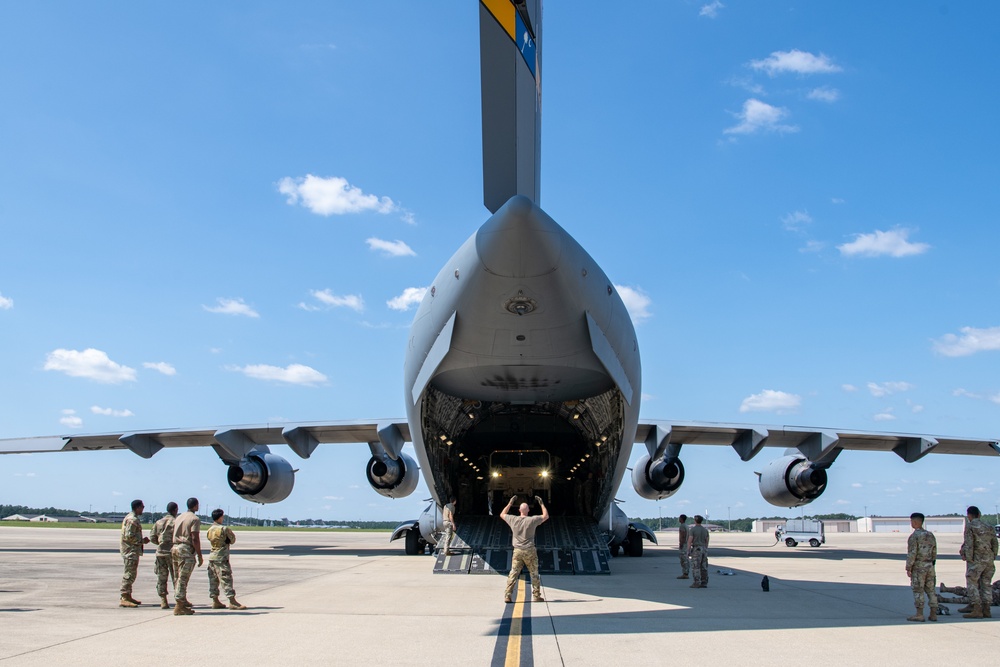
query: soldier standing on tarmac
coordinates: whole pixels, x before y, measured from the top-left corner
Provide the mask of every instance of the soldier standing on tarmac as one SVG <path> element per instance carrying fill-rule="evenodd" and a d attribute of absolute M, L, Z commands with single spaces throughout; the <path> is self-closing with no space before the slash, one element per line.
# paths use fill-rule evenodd
<path fill-rule="evenodd" d="M 706 588 L 708 580 L 708 566 L 707 551 L 710 537 L 708 529 L 703 526 L 704 518 L 700 515 L 695 515 L 695 525 L 689 530 L 688 547 L 690 558 L 690 566 L 694 581 L 690 588 Z"/>
<path fill-rule="evenodd" d="M 195 613 L 187 597 L 187 586 L 194 568 L 196 559 L 199 567 L 203 565 L 200 538 L 200 520 L 197 514 L 199 507 L 199 500 L 193 497 L 187 500 L 188 511 L 180 515 L 175 521 L 173 546 L 171 551 L 178 579 L 175 594 L 175 602 L 174 615 L 191 615 Z"/>
<path fill-rule="evenodd" d="M 998 551 L 998 541 L 994 528 L 981 521 L 981 513 L 978 507 L 970 505 L 967 509 L 967 518 L 961 555 L 966 564 L 966 587 L 971 609 L 969 613 L 964 614 L 963 618 L 991 618 L 990 604 L 992 599 L 991 581 L 995 571 L 995 561 Z"/>
<path fill-rule="evenodd" d="M 222 509 L 215 509 L 211 514 L 213 521 L 207 532 L 207 538 L 211 546 L 211 552 L 208 558 L 209 593 L 213 603 L 212 609 L 223 609 L 227 607 L 219 600 L 220 588 L 221 583 L 229 602 L 228 609 L 243 610 L 247 608 L 236 600 L 231 566 L 229 560 L 230 546 L 235 543 L 236 537 L 231 528 L 223 525 L 224 513 Z"/>
<path fill-rule="evenodd" d="M 908 550 L 905 570 L 910 579 L 916 613 L 908 617 L 907 621 L 924 622 L 923 611 L 925 594 L 929 607 L 929 621 L 937 621 L 937 600 L 934 589 L 936 584 L 935 566 L 937 551 L 936 539 L 932 533 L 923 529 L 925 517 L 922 513 L 916 512 L 911 515 L 911 526 L 914 530 L 908 538 Z"/>
<path fill-rule="evenodd" d="M 142 527 L 139 517 L 144 513 L 144 504 L 142 500 L 137 499 L 132 501 L 131 506 L 132 511 L 123 519 L 121 530 L 120 552 L 124 562 L 124 570 L 120 590 L 120 607 L 133 608 L 138 606 L 142 603 L 132 598 L 132 588 L 137 576 L 138 563 L 143 551 L 143 545 L 149 542 L 149 538 L 142 535 Z"/>
<path fill-rule="evenodd" d="M 154 564 L 154 573 L 157 578 L 156 589 L 161 601 L 161 609 L 170 609 L 167 597 L 167 586 L 168 574 L 173 586 L 176 586 L 177 575 L 173 562 L 171 552 L 175 519 L 179 509 L 175 502 L 168 502 L 166 506 L 167 514 L 156 521 L 150 534 L 150 541 L 157 546 Z"/>
<path fill-rule="evenodd" d="M 679 558 L 682 574 L 676 579 L 689 579 L 688 539 L 688 534 L 689 530 L 686 524 L 687 517 L 684 513 L 678 516 L 679 523 L 678 527 L 679 535 Z"/>

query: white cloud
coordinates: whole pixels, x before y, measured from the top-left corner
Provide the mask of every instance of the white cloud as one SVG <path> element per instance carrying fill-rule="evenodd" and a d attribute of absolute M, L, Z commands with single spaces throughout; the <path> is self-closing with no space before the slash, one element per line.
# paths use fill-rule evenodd
<path fill-rule="evenodd" d="M 409 287 L 404 290 L 402 294 L 387 301 L 386 304 L 391 309 L 399 311 L 404 311 L 408 310 L 412 307 L 420 304 L 424 297 L 428 288 L 424 287 Z"/>
<path fill-rule="evenodd" d="M 831 203 L 836 205 L 845 204 L 846 200 L 842 198 L 836 197 L 831 198 Z"/>
<path fill-rule="evenodd" d="M 719 10 L 723 9 L 726 6 L 718 0 L 713 0 L 712 2 L 701 7 L 698 15 L 714 19 L 718 16 Z"/>
<path fill-rule="evenodd" d="M 834 88 L 824 86 L 813 89 L 807 95 L 808 99 L 830 103 L 837 101 L 840 96 L 840 91 Z"/>
<path fill-rule="evenodd" d="M 898 418 L 893 414 L 893 408 L 888 408 L 880 413 L 875 414 L 872 418 L 876 421 L 890 421 Z"/>
<path fill-rule="evenodd" d="M 649 310 L 652 301 L 650 297 L 640 289 L 616 284 L 614 287 L 623 301 L 634 323 L 638 324 L 652 316 Z"/>
<path fill-rule="evenodd" d="M 214 313 L 230 315 L 240 315 L 255 318 L 259 318 L 260 314 L 250 306 L 246 304 L 242 298 L 230 299 L 219 297 L 217 299 L 218 306 L 211 306 L 202 305 L 203 309 L 209 312 Z"/>
<path fill-rule="evenodd" d="M 287 196 L 287 203 L 291 205 L 300 204 L 316 214 L 325 216 L 367 212 L 374 212 L 384 214 L 391 213 L 398 210 L 398 206 L 389 198 L 363 193 L 361 189 L 349 184 L 345 178 L 337 177 L 322 178 L 309 174 L 304 177 L 295 178 L 287 177 L 281 179 L 278 184 L 278 191 Z"/>
<path fill-rule="evenodd" d="M 0 309 L 4 310 L 11 309 L 14 303 L 12 299 L 8 297 L 4 297 L 2 293 L 0 293 Z"/>
<path fill-rule="evenodd" d="M 860 483 L 855 482 L 850 485 L 854 488 L 862 488 L 863 485 Z"/>
<path fill-rule="evenodd" d="M 364 308 L 364 301 L 362 295 L 334 295 L 330 289 L 322 290 L 311 290 L 310 294 L 322 304 L 328 307 L 346 307 L 359 312 L 363 312 Z M 319 308 L 300 302 L 299 307 L 305 310 L 316 310 Z"/>
<path fill-rule="evenodd" d="M 988 492 L 988 488 L 984 487 L 975 487 L 970 491 L 973 493 L 984 493 Z"/>
<path fill-rule="evenodd" d="M 773 51 L 766 59 L 751 61 L 749 66 L 754 70 L 763 71 L 772 76 L 784 73 L 792 73 L 804 75 L 834 73 L 842 71 L 841 67 L 835 65 L 829 57 L 823 54 L 816 55 L 796 49 L 788 51 Z"/>
<path fill-rule="evenodd" d="M 982 395 L 971 392 L 962 388 L 958 388 L 952 391 L 952 395 L 958 397 L 963 397 L 975 399 L 981 399 L 984 397 Z"/>
<path fill-rule="evenodd" d="M 896 381 L 898 382 L 890 382 L 878 383 L 870 382 L 866 385 L 872 395 L 876 397 L 881 397 L 892 394 L 907 391 L 915 387 L 911 383 Z"/>
<path fill-rule="evenodd" d="M 964 327 L 960 329 L 960 335 L 946 334 L 937 340 L 933 341 L 933 347 L 935 351 L 945 356 L 952 357 L 967 356 L 978 352 L 1000 350 L 1000 327 L 980 328 Z"/>
<path fill-rule="evenodd" d="M 835 502 L 836 505 L 850 505 L 851 503 L 850 501 L 842 499 L 840 499 L 836 501 Z"/>
<path fill-rule="evenodd" d="M 843 391 L 848 392 L 854 392 L 858 390 L 859 389 L 855 386 L 851 384 L 842 384 L 841 387 Z"/>
<path fill-rule="evenodd" d="M 61 411 L 64 416 L 59 419 L 59 423 L 70 428 L 77 428 L 81 427 L 83 423 L 82 419 L 75 414 L 75 410 L 71 409 L 65 409 Z"/>
<path fill-rule="evenodd" d="M 928 480 L 927 483 L 929 485 L 940 485 L 942 481 L 938 480 Z"/>
<path fill-rule="evenodd" d="M 924 406 L 919 404 L 913 404 L 911 407 L 911 412 L 915 414 L 922 412 L 924 410 Z"/>
<path fill-rule="evenodd" d="M 380 251 L 386 255 L 395 257 L 408 256 L 416 256 L 416 253 L 404 242 L 400 240 L 392 241 L 388 241 L 372 237 L 365 240 L 371 250 Z"/>
<path fill-rule="evenodd" d="M 344 497 L 336 496 L 323 496 L 324 501 L 325 500 L 330 500 L 337 501 L 344 500 Z"/>
<path fill-rule="evenodd" d="M 90 411 L 94 414 L 106 416 L 125 417 L 135 416 L 131 410 L 126 409 L 122 410 L 115 410 L 111 408 L 104 408 L 94 405 L 96 406 L 91 406 Z"/>
<path fill-rule="evenodd" d="M 801 210 L 797 210 L 782 217 L 781 221 L 785 229 L 792 231 L 799 231 L 804 225 L 808 225 L 814 221 L 807 211 Z"/>
<path fill-rule="evenodd" d="M 771 411 L 779 414 L 797 409 L 801 403 L 801 397 L 797 395 L 775 390 L 765 390 L 758 394 L 754 394 L 744 399 L 739 408 L 739 412 L 762 411 Z"/>
<path fill-rule="evenodd" d="M 170 364 L 166 362 L 144 362 L 142 367 L 152 370 L 154 370 L 164 375 L 171 376 L 176 375 L 176 369 Z"/>
<path fill-rule="evenodd" d="M 47 355 L 44 370 L 51 370 L 60 371 L 72 377 L 82 377 L 105 383 L 117 383 L 136 380 L 136 373 L 135 369 L 113 362 L 104 351 L 89 348 L 82 351 L 62 349 L 57 349 Z"/>
<path fill-rule="evenodd" d="M 994 403 L 1000 405 L 1000 394 L 996 394 L 988 397 L 988 401 L 989 400 Z"/>
<path fill-rule="evenodd" d="M 877 230 L 873 233 L 855 235 L 854 241 L 837 246 L 843 255 L 871 257 L 883 256 L 900 257 L 923 254 L 929 250 L 931 246 L 926 243 L 913 243 L 906 240 L 911 231 L 902 227 L 888 231 Z"/>
<path fill-rule="evenodd" d="M 815 240 L 808 240 L 805 245 L 799 249 L 799 253 L 816 253 L 822 251 L 827 245 L 823 242 Z"/>
<path fill-rule="evenodd" d="M 898 486 L 896 487 L 884 489 L 886 493 L 898 493 L 902 492 L 902 488 Z"/>
<path fill-rule="evenodd" d="M 782 124 L 782 120 L 789 114 L 787 109 L 773 106 L 759 100 L 752 98 L 745 101 L 741 113 L 733 114 L 740 122 L 736 125 L 724 130 L 724 134 L 752 134 L 758 132 L 796 132 L 800 129 L 796 126 Z"/>
<path fill-rule="evenodd" d="M 326 382 L 327 376 L 308 366 L 297 364 L 291 364 L 284 368 L 263 364 L 227 367 L 228 370 L 240 372 L 249 377 L 257 379 L 281 382 L 292 384 L 312 386 Z"/>

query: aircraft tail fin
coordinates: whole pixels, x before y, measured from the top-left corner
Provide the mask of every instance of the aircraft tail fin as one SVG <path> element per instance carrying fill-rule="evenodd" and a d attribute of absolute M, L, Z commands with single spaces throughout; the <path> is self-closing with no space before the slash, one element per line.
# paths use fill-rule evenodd
<path fill-rule="evenodd" d="M 541 60 L 541 26 L 542 0 L 480 0 L 480 24 L 484 203 L 491 212 L 495 212 L 514 195 L 523 195 L 540 204 Z"/>

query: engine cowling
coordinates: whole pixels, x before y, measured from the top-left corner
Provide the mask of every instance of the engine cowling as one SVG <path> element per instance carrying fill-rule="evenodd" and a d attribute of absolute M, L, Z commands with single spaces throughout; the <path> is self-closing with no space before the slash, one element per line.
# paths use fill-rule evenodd
<path fill-rule="evenodd" d="M 680 487 L 684 479 L 684 468 L 679 458 L 662 458 L 652 461 L 650 456 L 646 454 L 638 460 L 632 471 L 632 481 L 635 491 L 644 498 L 652 500 L 664 499 L 674 494 Z"/>
<path fill-rule="evenodd" d="M 372 457 L 366 467 L 366 476 L 369 483 L 376 492 L 383 496 L 393 498 L 401 498 L 410 495 L 415 489 L 419 480 L 419 469 L 415 461 L 407 455 L 401 453 L 395 461 L 387 456 L 383 458 Z"/>
<path fill-rule="evenodd" d="M 803 457 L 787 456 L 770 462 L 759 476 L 759 486 L 762 497 L 772 505 L 789 508 L 803 506 L 818 498 L 826 490 L 828 479 L 826 469 L 817 466 Z"/>
<path fill-rule="evenodd" d="M 238 495 L 247 500 L 263 504 L 280 502 L 289 496 L 294 486 L 294 471 L 288 461 L 281 457 L 267 452 L 251 452 L 237 464 L 229 467 L 227 475 L 230 488 Z"/>

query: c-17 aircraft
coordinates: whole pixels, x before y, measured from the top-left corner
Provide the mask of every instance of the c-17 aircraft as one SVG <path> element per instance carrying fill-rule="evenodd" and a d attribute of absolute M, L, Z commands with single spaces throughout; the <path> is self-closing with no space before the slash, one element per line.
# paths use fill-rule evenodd
<path fill-rule="evenodd" d="M 625 476 L 634 442 L 647 448 L 631 472 L 632 487 L 645 499 L 664 499 L 678 492 L 685 478 L 680 452 L 685 445 L 727 445 L 746 462 L 768 447 L 781 455 L 757 468 L 761 495 L 774 506 L 798 507 L 818 499 L 826 489 L 829 470 L 843 450 L 891 451 L 910 463 L 930 454 L 1000 455 L 997 441 L 817 428 L 640 420 L 641 368 L 637 339 L 631 318 L 612 281 L 575 239 L 540 208 L 541 0 L 480 0 L 484 202 L 492 215 L 439 271 L 414 317 L 405 354 L 403 386 L 406 419 L 286 424 L 44 437 L 0 441 L 0 453 L 127 449 L 148 459 L 165 447 L 211 446 L 226 466 L 229 487 L 246 501 L 279 503 L 294 490 L 294 466 L 267 446 L 285 444 L 306 460 L 321 443 L 366 443 L 372 452 L 364 475 L 378 494 L 395 499 L 414 492 L 422 469 L 433 500 L 421 516 L 398 526 L 391 539 L 404 539 L 406 554 L 418 554 L 437 541 L 443 504 L 457 496 L 461 515 L 456 557 L 439 554 L 436 568 L 449 571 L 504 570 L 509 562 L 509 534 L 493 516 L 511 495 L 546 497 L 556 516 L 538 535 L 543 569 L 584 573 L 609 571 L 606 558 L 622 549 L 634 557 L 642 554 L 643 540 L 657 541 L 650 528 L 629 520 L 613 499 Z M 416 459 L 402 450 L 410 442 Z"/>

